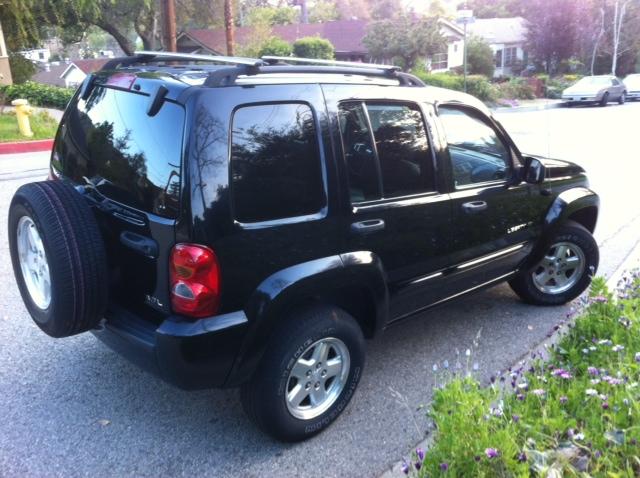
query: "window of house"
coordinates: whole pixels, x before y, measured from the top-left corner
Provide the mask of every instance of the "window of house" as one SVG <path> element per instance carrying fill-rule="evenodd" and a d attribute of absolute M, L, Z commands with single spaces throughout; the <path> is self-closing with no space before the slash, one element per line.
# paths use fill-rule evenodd
<path fill-rule="evenodd" d="M 507 177 L 511 167 L 510 149 L 504 144 L 495 130 L 481 115 L 472 110 L 459 107 L 441 106 L 438 109 L 439 117 L 445 131 L 455 186 L 460 187 L 480 183 L 503 180 Z"/>
<path fill-rule="evenodd" d="M 504 66 L 509 67 L 514 65 L 517 61 L 517 47 L 509 47 L 511 48 L 506 48 L 504 51 Z"/>
<path fill-rule="evenodd" d="M 501 68 L 502 66 L 502 58 L 503 50 L 497 50 L 495 53 L 495 65 L 497 68 Z"/>
<path fill-rule="evenodd" d="M 313 113 L 308 105 L 294 103 L 249 106 L 240 108 L 234 115 L 232 124 L 231 169 L 233 204 L 235 218 L 241 222 L 248 223 L 303 216 L 318 213 L 326 205 L 316 128 Z"/>
<path fill-rule="evenodd" d="M 347 103 L 340 106 L 340 126 L 348 175 L 350 195 L 352 203 L 378 199 L 405 196 L 434 190 L 433 171 L 426 128 L 420 111 L 417 105 L 406 103 L 387 103 L 370 102 L 366 103 Z"/>
<path fill-rule="evenodd" d="M 438 54 L 434 54 L 432 58 L 431 67 L 433 70 L 446 69 L 448 68 L 448 53 L 436 53 Z"/>

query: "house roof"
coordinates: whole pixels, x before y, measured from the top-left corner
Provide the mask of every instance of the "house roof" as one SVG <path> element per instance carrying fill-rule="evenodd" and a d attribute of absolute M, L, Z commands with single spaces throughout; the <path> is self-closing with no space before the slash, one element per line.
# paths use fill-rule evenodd
<path fill-rule="evenodd" d="M 336 51 L 343 52 L 366 53 L 362 40 L 366 33 L 367 22 L 363 20 L 341 20 L 332 22 L 303 24 L 277 25 L 272 27 L 272 34 L 290 43 L 304 37 L 317 36 L 327 39 L 334 45 Z M 189 30 L 179 35 L 178 40 L 185 35 L 195 42 L 215 52 L 222 53 L 226 51 L 225 29 L 197 29 Z M 252 39 L 253 27 L 240 27 L 235 30 L 235 41 L 242 45 L 247 44 Z"/>
<path fill-rule="evenodd" d="M 32 76 L 31 80 L 38 83 L 47 84 L 56 86 L 60 86 L 65 87 L 65 82 L 61 77 L 63 72 L 68 68 L 68 65 L 64 63 L 57 65 L 50 65 L 48 70 L 43 70 L 39 71 Z"/>
<path fill-rule="evenodd" d="M 526 39 L 527 28 L 525 19 L 521 17 L 513 17 L 511 18 L 498 18 L 476 19 L 474 23 L 468 24 L 468 28 L 471 34 L 481 37 L 491 44 L 500 43 L 523 43 Z"/>
<path fill-rule="evenodd" d="M 110 59 L 108 58 L 100 58 L 96 59 L 85 59 L 73 60 L 72 63 L 82 71 L 87 74 L 97 71 L 103 67 Z"/>

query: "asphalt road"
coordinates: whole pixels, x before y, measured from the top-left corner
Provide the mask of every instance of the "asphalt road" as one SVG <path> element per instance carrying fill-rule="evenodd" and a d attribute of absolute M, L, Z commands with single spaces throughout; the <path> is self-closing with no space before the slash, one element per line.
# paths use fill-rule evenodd
<path fill-rule="evenodd" d="M 282 445 L 260 434 L 244 416 L 235 390 L 188 392 L 179 391 L 134 367 L 87 334 L 62 340 L 50 339 L 37 329 L 23 307 L 11 271 L 5 230 L 7 207 L 14 190 L 25 181 L 37 180 L 39 176 L 17 179 L 5 169 L 7 158 L 0 158 L 0 368 L 0 476 L 241 476 L 245 477 L 374 476 L 384 471 L 422 437 L 427 421 L 419 406 L 429 402 L 434 383 L 433 364 L 456 360 L 455 351 L 468 349 L 481 329 L 479 344 L 472 354 L 471 363 L 478 362 L 480 379 L 516 361 L 535 345 L 568 313 L 570 307 L 538 308 L 521 304 L 507 286 L 500 286 L 430 312 L 390 331 L 368 345 L 368 360 L 360 387 L 348 409 L 327 432 L 302 444 Z M 500 114 L 500 118 L 525 150 L 573 160 L 587 167 L 593 186 L 602 196 L 602 215 L 596 234 L 601 247 L 601 273 L 610 274 L 640 238 L 639 144 L 640 103 L 602 108 L 557 109 L 537 112 Z M 41 174 L 41 159 L 12 158 Z M 393 399 L 392 389 L 402 394 L 407 406 Z"/>

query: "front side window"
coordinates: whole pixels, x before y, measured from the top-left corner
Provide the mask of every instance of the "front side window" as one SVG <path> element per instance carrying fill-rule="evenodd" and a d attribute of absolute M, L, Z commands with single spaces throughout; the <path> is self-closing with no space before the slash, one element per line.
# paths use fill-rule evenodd
<path fill-rule="evenodd" d="M 231 172 L 234 213 L 238 221 L 248 223 L 296 217 L 319 213 L 326 203 L 323 185 L 322 172 L 314 117 L 310 107 L 304 104 L 272 104 L 242 107 L 233 116 L 231 154 Z"/>
<path fill-rule="evenodd" d="M 413 104 L 390 104 L 371 102 L 369 103 L 348 103 L 340 106 L 340 125 L 349 182 L 350 194 L 352 203 L 378 199 L 406 196 L 434 190 L 433 171 L 426 128 L 419 108 Z"/>
<path fill-rule="evenodd" d="M 494 128 L 479 115 L 471 111 L 456 107 L 440 106 L 438 110 L 439 116 L 446 135 L 455 185 L 457 187 L 505 179 L 509 173 L 511 161 L 509 148 L 504 145 Z"/>

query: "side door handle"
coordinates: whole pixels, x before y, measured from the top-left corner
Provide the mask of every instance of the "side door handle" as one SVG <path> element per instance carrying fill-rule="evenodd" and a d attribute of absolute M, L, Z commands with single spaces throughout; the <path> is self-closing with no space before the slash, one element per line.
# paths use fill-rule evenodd
<path fill-rule="evenodd" d="M 475 214 L 485 210 L 489 207 L 485 201 L 470 201 L 472 202 L 463 203 L 462 208 L 466 214 Z"/>
<path fill-rule="evenodd" d="M 371 219 L 366 221 L 356 222 L 351 224 L 351 232 L 359 234 L 367 234 L 385 229 L 385 223 L 383 219 Z"/>

